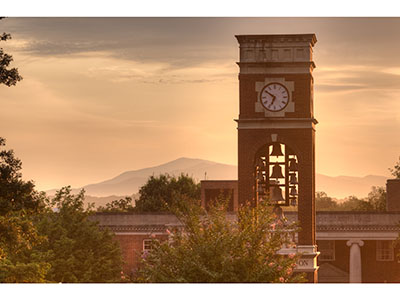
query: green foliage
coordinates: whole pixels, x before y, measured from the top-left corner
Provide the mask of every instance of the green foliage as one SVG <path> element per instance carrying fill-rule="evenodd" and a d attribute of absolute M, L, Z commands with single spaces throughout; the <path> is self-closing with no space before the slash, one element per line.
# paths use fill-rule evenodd
<path fill-rule="evenodd" d="M 351 196 L 347 198 L 346 199 L 346 200 L 340 204 L 340 210 L 343 211 L 374 211 L 373 207 L 369 202 L 362 199 L 360 199 L 355 196 Z"/>
<path fill-rule="evenodd" d="M 22 175 L 20 171 L 22 164 L 20 160 L 14 156 L 14 150 L 9 150 L 1 149 L 0 154 L 0 215 L 4 215 L 11 211 L 28 210 L 36 212 L 43 208 L 44 194 L 36 192 L 32 181 L 24 181 L 21 179 Z M 5 139 L 0 136 L 0 147 L 6 146 Z"/>
<path fill-rule="evenodd" d="M 337 202 L 335 201 L 324 192 L 317 192 L 315 198 L 316 210 L 319 211 L 334 211 L 339 209 L 339 206 Z"/>
<path fill-rule="evenodd" d="M 33 223 L 32 218 L 23 211 L 15 212 L 13 211 L 4 216 L 0 216 L 0 282 L 5 282 L 9 283 L 16 282 L 45 282 L 45 276 L 47 271 L 50 267 L 50 265 L 40 260 L 38 255 L 33 251 L 33 247 L 43 242 L 46 238 L 39 235 Z"/>
<path fill-rule="evenodd" d="M 114 200 L 110 203 L 106 203 L 106 207 L 101 206 L 96 210 L 99 212 L 131 212 L 135 210 L 134 206 L 132 204 L 132 197 L 126 197 L 118 200 Z"/>
<path fill-rule="evenodd" d="M 88 218 L 90 216 L 92 207 L 84 208 L 84 193 L 83 189 L 78 195 L 72 195 L 70 187 L 66 187 L 58 191 L 54 199 L 51 200 L 51 206 L 55 209 L 49 210 L 43 214 L 37 224 L 38 232 L 47 237 L 46 241 L 35 248 L 51 266 L 46 275 L 46 279 L 50 282 L 118 282 L 121 278 L 120 273 L 122 269 L 122 258 L 118 243 L 114 241 L 110 232 L 106 230 L 100 230 L 95 222 L 90 221 Z"/>
<path fill-rule="evenodd" d="M 192 199 L 190 200 L 199 202 L 200 198 L 200 184 L 196 184 L 192 178 L 186 175 L 181 174 L 178 178 L 167 175 L 161 175 L 158 177 L 151 176 L 145 185 L 140 188 L 139 193 L 139 198 L 136 202 L 135 206 L 135 210 L 139 212 L 156 212 L 171 211 L 172 206 L 173 207 L 184 205 L 181 199 Z"/>
<path fill-rule="evenodd" d="M 9 87 L 16 84 L 18 81 L 22 80 L 22 77 L 20 76 L 17 68 L 8 68 L 10 64 L 13 60 L 12 56 L 4 52 L 3 48 L 0 48 L 0 84 L 3 84 Z M 6 33 L 4 33 L 0 35 L 0 41 L 6 41 L 10 39 L 11 39 L 11 35 Z"/>
<path fill-rule="evenodd" d="M 385 187 L 379 187 L 373 186 L 371 192 L 368 194 L 367 199 L 368 203 L 373 207 L 371 208 L 375 211 L 386 211 L 386 191 Z"/>
<path fill-rule="evenodd" d="M 398 162 L 397 161 L 393 169 L 391 168 L 389 168 L 389 169 L 391 173 L 395 178 L 396 179 L 400 179 L 400 156 Z"/>
<path fill-rule="evenodd" d="M 319 211 L 386 211 L 386 189 L 383 187 L 379 187 L 373 186 L 371 191 L 365 199 L 360 199 L 355 196 L 351 196 L 347 198 L 343 202 L 339 203 L 331 198 L 324 192 L 316 192 L 316 210 Z"/>
<path fill-rule="evenodd" d="M 303 275 L 293 272 L 298 257 L 294 255 L 288 256 L 277 254 L 285 243 L 289 247 L 293 246 L 288 236 L 293 233 L 294 227 L 289 226 L 273 217 L 270 206 L 261 205 L 257 208 L 245 207 L 241 208 L 237 218 L 233 215 L 227 215 L 225 207 L 216 205 L 206 212 L 198 206 L 192 205 L 186 207 L 185 211 L 177 215 L 183 224 L 183 230 L 177 230 L 169 235 L 169 240 L 164 242 L 154 241 L 154 247 L 143 260 L 141 268 L 137 271 L 135 280 L 139 282 L 215 283 L 220 282 L 303 282 Z"/>

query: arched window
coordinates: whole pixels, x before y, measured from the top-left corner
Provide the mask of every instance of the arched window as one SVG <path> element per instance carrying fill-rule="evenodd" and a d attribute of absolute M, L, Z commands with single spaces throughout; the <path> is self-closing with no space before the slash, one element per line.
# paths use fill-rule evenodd
<path fill-rule="evenodd" d="M 264 146 L 256 153 L 255 162 L 255 190 L 257 202 L 262 201 L 269 201 L 270 205 L 287 206 L 296 206 L 298 197 L 298 161 L 296 155 L 288 145 L 276 142 Z"/>

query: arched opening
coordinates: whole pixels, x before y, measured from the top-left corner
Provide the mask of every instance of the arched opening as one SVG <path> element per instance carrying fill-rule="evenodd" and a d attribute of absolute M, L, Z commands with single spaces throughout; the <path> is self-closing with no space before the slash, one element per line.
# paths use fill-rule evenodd
<path fill-rule="evenodd" d="M 281 206 L 297 206 L 298 196 L 298 160 L 296 155 L 292 149 L 288 146 L 278 142 L 274 142 L 261 147 L 255 156 L 255 173 L 255 197 L 257 204 L 261 201 L 269 201 L 270 205 Z"/>

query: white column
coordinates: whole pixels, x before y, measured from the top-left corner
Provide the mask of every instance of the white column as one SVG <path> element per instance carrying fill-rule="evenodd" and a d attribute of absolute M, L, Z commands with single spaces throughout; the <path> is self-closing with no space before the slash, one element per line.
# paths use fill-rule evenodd
<path fill-rule="evenodd" d="M 361 258 L 361 254 L 360 247 L 364 245 L 364 241 L 357 239 L 352 239 L 348 241 L 347 241 L 346 245 L 350 247 L 350 264 L 349 262 L 350 270 L 349 279 L 350 283 L 361 283 L 362 281 L 362 271 Z"/>

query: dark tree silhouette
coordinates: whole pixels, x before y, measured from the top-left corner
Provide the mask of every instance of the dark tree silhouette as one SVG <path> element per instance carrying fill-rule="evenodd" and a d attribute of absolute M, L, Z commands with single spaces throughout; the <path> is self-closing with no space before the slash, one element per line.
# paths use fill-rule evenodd
<path fill-rule="evenodd" d="M 12 56 L 4 52 L 3 48 L 0 48 L 0 84 L 3 84 L 9 87 L 15 85 L 18 81 L 22 80 L 22 76 L 20 76 L 20 75 L 17 68 L 8 68 L 10 64 L 13 60 Z M 11 39 L 11 35 L 8 33 L 3 33 L 0 37 L 0 41 L 6 41 L 10 39 Z"/>
<path fill-rule="evenodd" d="M 5 144 L 5 138 L 0 137 L 0 215 L 4 215 L 11 211 L 28 210 L 38 211 L 43 205 L 43 194 L 37 192 L 34 188 L 34 183 L 31 181 L 26 181 L 22 180 L 21 167 L 22 163 L 19 159 L 15 157 L 13 150 L 1 149 Z"/>
<path fill-rule="evenodd" d="M 136 202 L 135 206 L 135 210 L 139 212 L 154 212 L 171 211 L 171 209 L 177 206 L 185 205 L 184 202 L 191 201 L 200 202 L 200 184 L 195 183 L 193 179 L 187 175 L 182 174 L 178 177 L 174 177 L 167 174 L 162 174 L 157 177 L 151 176 L 145 185 L 140 188 L 139 193 L 139 198 Z"/>
<path fill-rule="evenodd" d="M 400 156 L 399 159 L 394 166 L 394 168 L 389 168 L 389 169 L 391 173 L 396 179 L 400 179 Z"/>

